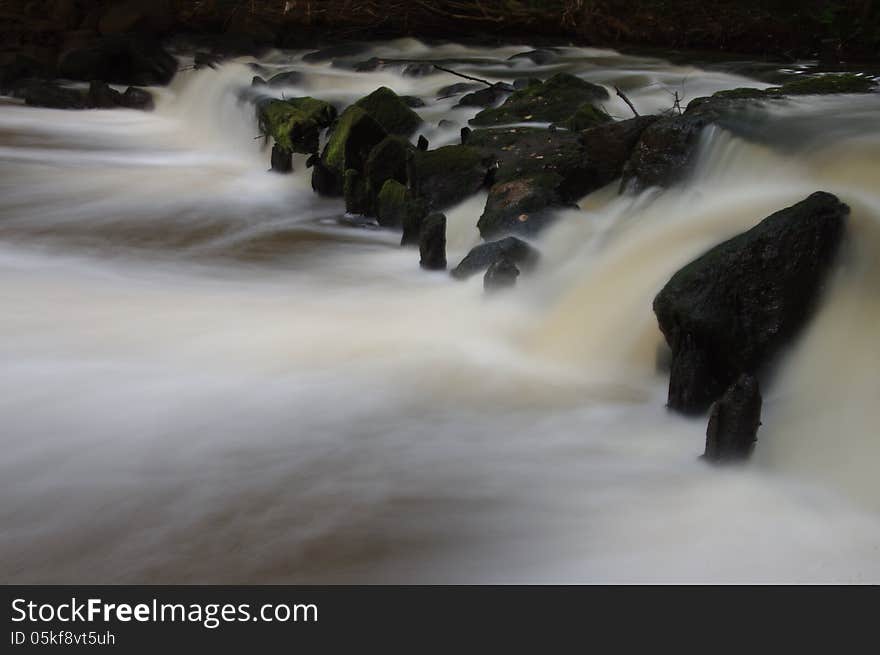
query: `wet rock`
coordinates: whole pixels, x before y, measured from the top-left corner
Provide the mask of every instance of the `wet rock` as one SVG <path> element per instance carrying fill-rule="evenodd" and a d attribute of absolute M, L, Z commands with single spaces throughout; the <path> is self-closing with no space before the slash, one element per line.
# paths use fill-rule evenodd
<path fill-rule="evenodd" d="M 343 193 L 346 206 L 346 211 L 351 214 L 368 215 L 372 213 L 372 205 L 366 182 L 363 175 L 360 171 L 352 169 L 345 170 Z"/>
<path fill-rule="evenodd" d="M 268 86 L 272 87 L 295 86 L 301 83 L 303 79 L 302 73 L 295 71 L 289 71 L 287 72 L 279 73 L 271 77 L 268 82 Z"/>
<path fill-rule="evenodd" d="M 806 77 L 786 83 L 777 87 L 772 87 L 764 90 L 764 94 L 785 96 L 796 95 L 814 95 L 859 93 L 868 93 L 877 89 L 878 84 L 876 80 L 869 76 L 852 73 L 839 73 L 835 74 L 825 74 Z"/>
<path fill-rule="evenodd" d="M 292 153 L 277 143 L 273 145 L 271 153 L 271 170 L 280 173 L 289 173 L 293 171 Z"/>
<path fill-rule="evenodd" d="M 440 88 L 437 92 L 437 98 L 442 99 L 466 93 L 482 87 L 484 85 L 477 83 L 456 83 Z"/>
<path fill-rule="evenodd" d="M 420 151 L 427 151 L 429 148 L 429 141 L 424 135 L 420 135 L 417 142 L 417 149 Z"/>
<path fill-rule="evenodd" d="M 438 123 L 438 128 L 443 129 L 452 129 L 458 127 L 458 123 L 454 121 L 446 119 L 441 119 Z"/>
<path fill-rule="evenodd" d="M 122 105 L 122 94 L 111 88 L 108 84 L 98 81 L 93 81 L 90 85 L 86 100 L 89 107 L 93 108 L 102 109 L 116 108 Z"/>
<path fill-rule="evenodd" d="M 493 163 L 491 157 L 479 149 L 461 145 L 451 145 L 428 151 L 419 151 L 415 152 L 414 169 L 415 180 L 410 180 L 417 194 L 424 197 L 430 209 L 435 210 L 443 209 L 459 202 L 472 195 L 485 186 L 488 175 Z"/>
<path fill-rule="evenodd" d="M 461 144 L 466 145 L 469 139 L 472 132 L 471 128 L 466 126 L 461 128 L 460 135 Z"/>
<path fill-rule="evenodd" d="M 502 257 L 491 264 L 484 275 L 483 285 L 486 292 L 491 292 L 515 286 L 518 277 L 520 272 L 516 265 L 507 258 Z"/>
<path fill-rule="evenodd" d="M 135 87 L 129 87 L 122 95 L 121 102 L 121 106 L 131 109 L 147 111 L 154 109 L 154 102 L 152 94 L 145 90 Z"/>
<path fill-rule="evenodd" d="M 88 106 L 86 95 L 81 91 L 64 87 L 52 82 L 35 81 L 22 87 L 18 92 L 28 106 L 58 109 L 84 109 Z"/>
<path fill-rule="evenodd" d="M 609 95 L 606 89 L 566 73 L 559 73 L 539 85 L 533 85 L 515 92 L 500 107 L 483 110 L 469 122 L 474 125 L 495 125 L 509 123 L 534 122 L 543 122 L 563 124 L 570 119 L 583 104 L 591 104 L 608 99 Z"/>
<path fill-rule="evenodd" d="M 529 237 L 535 236 L 553 222 L 558 217 L 554 209 L 564 204 L 557 191 L 560 183 L 560 176 L 553 174 L 539 175 L 495 184 L 490 190 L 485 209 L 476 225 L 484 239 L 490 239 L 506 234 L 516 234 Z"/>
<path fill-rule="evenodd" d="M 387 180 L 380 191 L 377 198 L 377 216 L 379 224 L 385 227 L 399 227 L 404 229 L 400 245 L 410 245 L 418 243 L 422 221 L 427 214 L 427 210 L 423 201 L 413 195 L 407 187 L 395 180 Z"/>
<path fill-rule="evenodd" d="M 404 96 L 399 96 L 402 102 L 407 106 L 411 108 L 419 108 L 425 106 L 425 102 L 420 98 L 415 96 L 408 95 Z"/>
<path fill-rule="evenodd" d="M 558 53 L 550 49 L 538 49 L 527 52 L 519 53 L 510 57 L 509 61 L 527 60 L 537 65 L 545 65 L 553 62 L 557 60 L 559 56 Z"/>
<path fill-rule="evenodd" d="M 259 76 L 255 76 L 252 78 L 251 85 L 252 87 L 265 86 L 268 84 L 266 80 Z"/>
<path fill-rule="evenodd" d="M 579 140 L 583 147 L 585 158 L 582 182 L 583 188 L 598 189 L 621 177 L 628 161 L 644 131 L 658 120 L 659 116 L 641 116 L 622 121 L 607 123 L 585 130 L 579 135 Z"/>
<path fill-rule="evenodd" d="M 194 59 L 193 63 L 196 70 L 200 70 L 206 68 L 215 69 L 223 61 L 224 57 L 214 52 L 198 52 L 194 55 Z"/>
<path fill-rule="evenodd" d="M 757 379 L 752 375 L 744 373 L 726 391 L 718 401 L 712 406 L 707 429 L 704 458 L 712 463 L 721 463 L 746 460 L 751 456 L 757 437 L 757 432 L 761 423 L 762 400 Z"/>
<path fill-rule="evenodd" d="M 387 180 L 393 179 L 405 186 L 408 184 L 407 165 L 408 158 L 412 156 L 413 147 L 405 138 L 390 135 L 377 145 L 370 153 L 365 165 L 365 176 L 369 187 L 376 193 L 380 191 Z"/>
<path fill-rule="evenodd" d="M 67 79 L 87 81 L 98 80 L 114 84 L 159 85 L 167 84 L 177 72 L 177 60 L 166 51 L 155 41 L 132 35 L 120 35 L 101 38 L 86 46 L 68 51 L 59 61 L 59 74 Z"/>
<path fill-rule="evenodd" d="M 432 270 L 444 270 L 447 264 L 446 259 L 446 216 L 440 213 L 434 213 L 427 216 L 422 223 L 419 240 L 420 258 L 420 265 L 423 269 Z"/>
<path fill-rule="evenodd" d="M 602 109 L 589 104 L 585 104 L 580 107 L 569 120 L 565 123 L 564 127 L 574 131 L 582 131 L 606 123 L 613 122 L 613 119 Z"/>
<path fill-rule="evenodd" d="M 519 265 L 525 269 L 531 269 L 536 265 L 539 259 L 539 251 L 524 241 L 515 237 L 508 237 L 500 240 L 486 243 L 474 247 L 465 257 L 451 272 L 452 277 L 459 279 L 465 279 L 484 271 L 500 260 L 505 260 L 513 264 Z"/>
<path fill-rule="evenodd" d="M 320 166 L 316 165 L 313 174 L 313 188 L 327 195 L 339 195 L 343 193 L 343 172 L 350 169 L 363 171 L 370 152 L 387 137 L 387 133 L 368 113 L 358 106 L 352 105 L 341 115 L 335 124 L 322 154 Z"/>
<path fill-rule="evenodd" d="M 367 60 L 355 63 L 352 68 L 356 72 L 373 72 L 379 69 L 384 65 L 384 61 L 376 57 L 374 57 Z"/>
<path fill-rule="evenodd" d="M 422 122 L 421 118 L 409 107 L 390 89 L 386 87 L 382 87 L 354 103 L 368 114 L 389 134 L 409 137 L 418 127 Z"/>
<path fill-rule="evenodd" d="M 472 107 L 490 107 L 506 97 L 510 92 L 496 85 L 491 87 L 485 87 L 479 90 L 464 95 L 459 101 L 457 106 Z"/>
<path fill-rule="evenodd" d="M 758 373 L 792 340 L 807 321 L 817 302 L 842 240 L 849 208 L 830 193 L 817 192 L 797 204 L 774 213 L 749 230 L 715 247 L 677 272 L 654 299 L 653 307 L 661 330 L 673 353 L 669 387 L 668 407 L 686 413 L 702 412 L 744 372 Z"/>
<path fill-rule="evenodd" d="M 276 143 L 287 151 L 305 154 L 317 153 L 321 130 L 331 125 L 336 117 L 336 109 L 328 103 L 309 97 L 301 97 L 282 100 L 267 98 L 258 102 L 256 110 L 261 133 L 274 139 Z"/>
<path fill-rule="evenodd" d="M 514 80 L 513 85 L 514 90 L 520 90 L 525 89 L 531 86 L 540 85 L 543 83 L 541 79 L 537 78 L 518 78 Z"/>

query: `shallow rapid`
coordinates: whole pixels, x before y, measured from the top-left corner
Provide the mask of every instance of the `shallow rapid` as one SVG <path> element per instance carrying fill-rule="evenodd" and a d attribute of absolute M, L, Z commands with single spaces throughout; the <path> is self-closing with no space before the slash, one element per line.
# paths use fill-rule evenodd
<path fill-rule="evenodd" d="M 462 80 L 446 73 L 406 78 L 399 67 L 361 73 L 328 63 L 304 64 L 300 52 L 272 52 L 260 61 L 244 58 L 207 70 L 182 70 L 168 88 L 156 89 L 156 111 L 58 111 L 0 101 L 0 299 L 0 581 L 8 583 L 633 582 L 880 582 L 880 350 L 877 346 L 880 300 L 880 95 L 801 97 L 757 110 L 749 136 L 709 127 L 703 135 L 695 174 L 673 189 L 618 196 L 616 184 L 586 197 L 536 240 L 542 263 L 511 292 L 487 298 L 478 275 L 465 283 L 419 269 L 417 252 L 399 247 L 396 233 L 346 224 L 341 201 L 313 194 L 303 156 L 295 156 L 293 176 L 269 173 L 267 148 L 259 136 L 249 86 L 254 73 L 304 72 L 297 86 L 272 89 L 279 97 L 309 94 L 343 106 L 383 85 L 428 102 L 420 111 L 432 147 L 454 142 L 477 109 L 453 108 L 457 98 L 434 99 L 439 88 Z M 815 319 L 782 359 L 765 391 L 763 421 L 754 458 L 745 466 L 719 470 L 700 461 L 706 420 L 682 418 L 664 410 L 667 377 L 656 365 L 662 340 L 650 302 L 673 273 L 704 250 L 819 189 L 835 193 L 852 208 L 844 252 Z M 668 110 L 676 90 L 685 100 L 744 85 L 765 87 L 742 66 L 700 68 L 602 50 L 569 48 L 550 66 L 507 58 L 529 47 L 481 48 L 402 40 L 375 45 L 360 57 L 452 59 L 460 71 L 497 81 L 567 71 L 625 92 L 642 114 Z M 481 193 L 447 212 L 449 261 L 454 266 L 480 239 L 475 226 L 486 196 Z M 614 94 L 604 107 L 618 119 L 631 112 Z"/>

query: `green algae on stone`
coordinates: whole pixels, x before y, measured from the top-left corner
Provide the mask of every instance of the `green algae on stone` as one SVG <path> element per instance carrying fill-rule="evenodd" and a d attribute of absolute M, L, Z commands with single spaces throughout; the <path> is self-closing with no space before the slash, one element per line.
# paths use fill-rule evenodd
<path fill-rule="evenodd" d="M 341 174 L 348 169 L 362 170 L 370 151 L 386 137 L 386 132 L 367 112 L 357 106 L 350 106 L 341 115 L 333 128 L 328 142 L 322 155 L 322 162 L 329 168 Z"/>
<path fill-rule="evenodd" d="M 870 92 L 876 88 L 877 82 L 872 78 L 851 73 L 841 73 L 812 76 L 796 80 L 767 90 L 767 94 L 782 95 L 798 95 L 864 93 Z"/>
<path fill-rule="evenodd" d="M 424 197 L 431 209 L 441 209 L 460 202 L 484 186 L 488 173 L 493 164 L 493 159 L 490 154 L 480 149 L 465 145 L 450 145 L 427 151 L 416 151 L 415 156 L 415 175 L 414 186 L 420 196 Z"/>
<path fill-rule="evenodd" d="M 318 151 L 320 131 L 331 124 L 336 117 L 336 109 L 326 102 L 309 97 L 302 97 L 283 100 L 271 99 L 258 104 L 258 119 L 261 132 L 272 137 L 279 146 L 285 150 L 305 154 L 310 154 Z"/>
<path fill-rule="evenodd" d="M 376 204 L 377 219 L 380 225 L 387 227 L 404 227 L 403 245 L 417 242 L 420 224 L 422 219 L 427 213 L 427 209 L 423 200 L 415 197 L 407 187 L 395 180 L 389 179 L 383 185 L 377 197 Z"/>
<path fill-rule="evenodd" d="M 603 109 L 587 103 L 579 108 L 575 113 L 567 122 L 565 126 L 570 130 L 575 131 L 581 131 L 613 120 Z"/>
<path fill-rule="evenodd" d="M 382 87 L 356 102 L 355 106 L 359 107 L 368 113 L 389 134 L 408 137 L 413 133 L 422 122 L 418 114 L 411 109 L 401 97 L 387 87 Z"/>
<path fill-rule="evenodd" d="M 474 125 L 496 125 L 508 123 L 533 122 L 563 123 L 571 118 L 582 105 L 608 99 L 609 95 L 606 89 L 566 73 L 558 73 L 541 84 L 533 84 L 512 94 L 500 107 L 483 110 L 469 122 Z"/>
<path fill-rule="evenodd" d="M 407 161 L 415 149 L 406 139 L 398 136 L 389 136 L 372 149 L 365 164 L 365 174 L 367 182 L 371 188 L 377 191 L 381 189 L 386 180 L 393 179 L 404 184 L 408 183 L 407 168 Z"/>

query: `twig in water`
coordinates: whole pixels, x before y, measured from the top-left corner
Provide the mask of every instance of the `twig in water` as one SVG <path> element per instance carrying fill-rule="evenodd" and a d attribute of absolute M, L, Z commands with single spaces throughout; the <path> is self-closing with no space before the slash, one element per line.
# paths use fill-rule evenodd
<path fill-rule="evenodd" d="M 614 88 L 617 94 L 628 106 L 632 111 L 635 117 L 639 117 L 639 114 L 632 103 L 629 99 L 619 88 L 615 86 Z"/>
<path fill-rule="evenodd" d="M 435 68 L 441 71 L 473 81 L 477 82 L 482 83 L 490 87 L 494 87 L 495 83 L 490 82 L 484 79 L 478 78 L 454 71 L 454 70 L 446 68 L 436 64 L 432 64 Z"/>

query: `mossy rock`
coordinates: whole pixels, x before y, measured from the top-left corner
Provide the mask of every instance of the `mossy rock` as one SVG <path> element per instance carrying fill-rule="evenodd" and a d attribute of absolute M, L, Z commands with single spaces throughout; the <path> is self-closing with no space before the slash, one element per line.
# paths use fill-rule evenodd
<path fill-rule="evenodd" d="M 556 190 L 560 183 L 560 177 L 553 173 L 495 184 L 490 191 L 485 210 L 476 224 L 484 240 L 512 234 L 529 237 L 533 237 L 553 222 L 557 218 L 553 208 L 563 205 Z"/>
<path fill-rule="evenodd" d="M 475 193 L 485 185 L 488 173 L 493 164 L 493 158 L 483 150 L 466 145 L 451 145 L 432 150 L 415 152 L 415 177 L 414 186 L 419 196 L 424 197 L 431 210 L 441 209 L 456 204 Z"/>
<path fill-rule="evenodd" d="M 774 95 L 841 94 L 858 93 L 867 93 L 872 91 L 876 88 L 877 84 L 872 78 L 850 73 L 842 73 L 840 74 L 830 74 L 807 77 L 790 82 L 767 90 L 766 93 Z"/>
<path fill-rule="evenodd" d="M 258 104 L 257 108 L 260 130 L 264 134 L 272 137 L 278 145 L 287 151 L 308 154 L 318 152 L 320 130 L 331 125 L 336 118 L 336 109 L 326 102 L 309 97 L 303 97 L 284 100 L 268 99 Z"/>
<path fill-rule="evenodd" d="M 570 130 L 575 131 L 582 131 L 614 120 L 604 110 L 589 103 L 584 103 L 567 122 L 565 126 Z"/>
<path fill-rule="evenodd" d="M 346 170 L 351 169 L 362 171 L 371 150 L 383 140 L 387 135 L 386 131 L 364 110 L 356 106 L 350 106 L 343 113 L 334 126 L 321 160 L 327 167 L 340 173 Z"/>
<path fill-rule="evenodd" d="M 408 184 L 407 167 L 407 160 L 416 149 L 405 139 L 398 136 L 389 136 L 372 149 L 368 157 L 365 166 L 365 177 L 370 188 L 378 192 L 387 180 L 392 179 L 404 184 Z"/>
<path fill-rule="evenodd" d="M 372 204 L 366 181 L 361 173 L 354 169 L 347 169 L 344 175 L 343 192 L 347 212 L 353 214 L 367 215 L 371 213 L 372 209 Z"/>
<path fill-rule="evenodd" d="M 376 199 L 376 213 L 379 224 L 386 227 L 404 227 L 402 245 L 417 243 L 421 221 L 427 213 L 426 205 L 421 199 L 414 197 L 408 188 L 396 180 L 389 179 L 383 185 Z"/>
<path fill-rule="evenodd" d="M 387 87 L 381 87 L 369 95 L 357 101 L 355 105 L 365 111 L 389 134 L 410 137 L 422 122 L 418 114 L 411 109 L 402 98 Z"/>
<path fill-rule="evenodd" d="M 609 95 L 606 89 L 566 73 L 560 73 L 540 84 L 531 85 L 512 94 L 500 107 L 483 110 L 469 122 L 474 125 L 494 125 L 527 122 L 545 122 L 562 124 L 569 120 L 582 105 L 608 99 Z"/>

